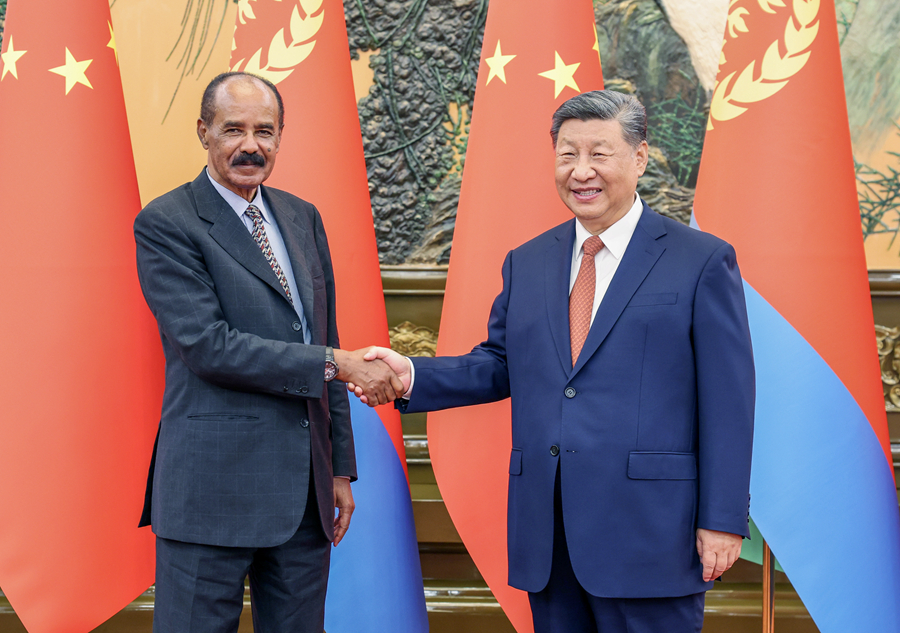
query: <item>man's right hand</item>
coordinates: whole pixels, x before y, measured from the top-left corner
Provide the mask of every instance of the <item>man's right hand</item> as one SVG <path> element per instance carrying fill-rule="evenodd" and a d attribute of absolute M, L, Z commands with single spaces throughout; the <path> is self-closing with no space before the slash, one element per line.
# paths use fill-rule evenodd
<path fill-rule="evenodd" d="M 397 397 L 399 398 L 409 390 L 411 379 L 411 360 L 388 348 L 378 347 L 370 347 L 364 357 L 367 362 L 383 362 L 387 364 L 396 375 L 402 384 L 402 390 L 398 392 Z M 375 406 L 382 403 L 372 401 L 361 387 L 361 386 L 352 382 L 347 382 L 348 389 L 353 392 L 362 402 L 371 406 Z"/>
<path fill-rule="evenodd" d="M 373 352 L 376 348 L 365 348 L 355 351 L 350 351 L 334 349 L 335 361 L 340 369 L 336 378 L 346 383 L 366 403 L 372 406 L 388 403 L 403 395 L 407 388 L 387 363 L 377 359 Z M 371 353 L 371 359 L 365 358 Z"/>

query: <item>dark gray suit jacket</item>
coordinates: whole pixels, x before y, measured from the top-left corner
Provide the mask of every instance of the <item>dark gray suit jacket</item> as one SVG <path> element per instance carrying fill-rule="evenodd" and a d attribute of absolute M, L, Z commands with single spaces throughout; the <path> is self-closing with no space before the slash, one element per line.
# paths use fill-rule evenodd
<path fill-rule="evenodd" d="M 146 301 L 157 320 L 166 360 L 166 383 L 158 438 L 151 465 L 142 526 L 151 523 L 158 537 L 221 546 L 264 547 L 282 544 L 293 535 L 301 521 L 312 475 L 324 533 L 333 536 L 333 475 L 357 477 L 347 392 L 342 382 L 324 383 L 325 346 L 338 347 L 333 270 L 321 217 L 313 205 L 278 189 L 262 188 L 262 194 L 283 235 L 313 343 L 304 344 L 298 317 L 262 252 L 237 215 L 211 185 L 204 171 L 194 180 L 152 201 L 135 220 L 138 274 Z"/>

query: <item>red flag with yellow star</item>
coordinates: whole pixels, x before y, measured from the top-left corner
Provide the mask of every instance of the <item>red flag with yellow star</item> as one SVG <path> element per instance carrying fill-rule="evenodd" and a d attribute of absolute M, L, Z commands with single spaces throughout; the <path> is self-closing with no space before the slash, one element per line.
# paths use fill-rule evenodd
<path fill-rule="evenodd" d="M 0 201 L 7 229 L 0 233 L 0 350 L 0 400 L 4 405 L 0 426 L 0 587 L 30 633 L 82 633 L 92 630 L 138 596 L 154 580 L 153 534 L 137 529 L 162 390 L 161 355 L 153 321 L 141 295 L 136 275 L 132 222 L 140 206 L 108 0 L 46 0 L 42 2 L 9 0 L 0 69 L 0 130 L 5 156 L 0 174 Z"/>
<path fill-rule="evenodd" d="M 552 114 L 561 103 L 578 93 L 603 87 L 592 5 L 589 0 L 492 0 L 489 7 L 447 284 L 438 345 L 439 355 L 462 355 L 484 339 L 490 306 L 502 287 L 500 269 L 506 252 L 572 216 L 557 194 L 554 182 L 554 156 L 549 132 Z M 509 400 L 498 403 L 429 414 L 428 433 L 430 454 L 438 484 L 455 526 L 482 574 L 518 632 L 533 630 L 526 594 L 507 585 L 506 524 L 508 462 L 511 445 Z"/>

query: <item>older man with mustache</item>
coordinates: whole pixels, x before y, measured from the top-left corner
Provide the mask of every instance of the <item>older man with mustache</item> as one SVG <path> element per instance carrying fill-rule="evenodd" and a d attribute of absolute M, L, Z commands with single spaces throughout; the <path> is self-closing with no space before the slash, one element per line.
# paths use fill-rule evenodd
<path fill-rule="evenodd" d="M 166 385 L 158 437 L 151 463 L 142 525 L 151 524 L 158 540 L 154 632 L 237 631 L 243 604 L 244 580 L 249 574 L 255 632 L 322 632 L 330 543 L 338 544 L 348 527 L 354 507 L 350 486 L 357 470 L 344 380 L 362 386 L 371 402 L 387 402 L 402 394 L 402 384 L 384 363 L 362 361 L 363 353 L 339 350 L 332 264 L 321 217 L 314 206 L 286 192 L 261 186 L 273 169 L 283 130 L 283 103 L 274 84 L 245 73 L 226 73 L 212 80 L 204 95 L 196 131 L 208 155 L 207 166 L 196 179 L 152 201 L 135 221 L 138 272 L 145 297 L 158 323 L 166 360 Z"/>

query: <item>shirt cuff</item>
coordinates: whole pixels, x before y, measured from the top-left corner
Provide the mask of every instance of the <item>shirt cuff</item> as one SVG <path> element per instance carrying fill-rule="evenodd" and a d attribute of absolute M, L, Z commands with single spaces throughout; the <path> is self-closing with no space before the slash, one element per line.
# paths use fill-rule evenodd
<path fill-rule="evenodd" d="M 405 357 L 409 364 L 410 370 L 410 384 L 408 390 L 403 394 L 402 399 L 409 400 L 413 390 L 415 378 L 415 367 L 413 362 L 409 357 Z"/>

